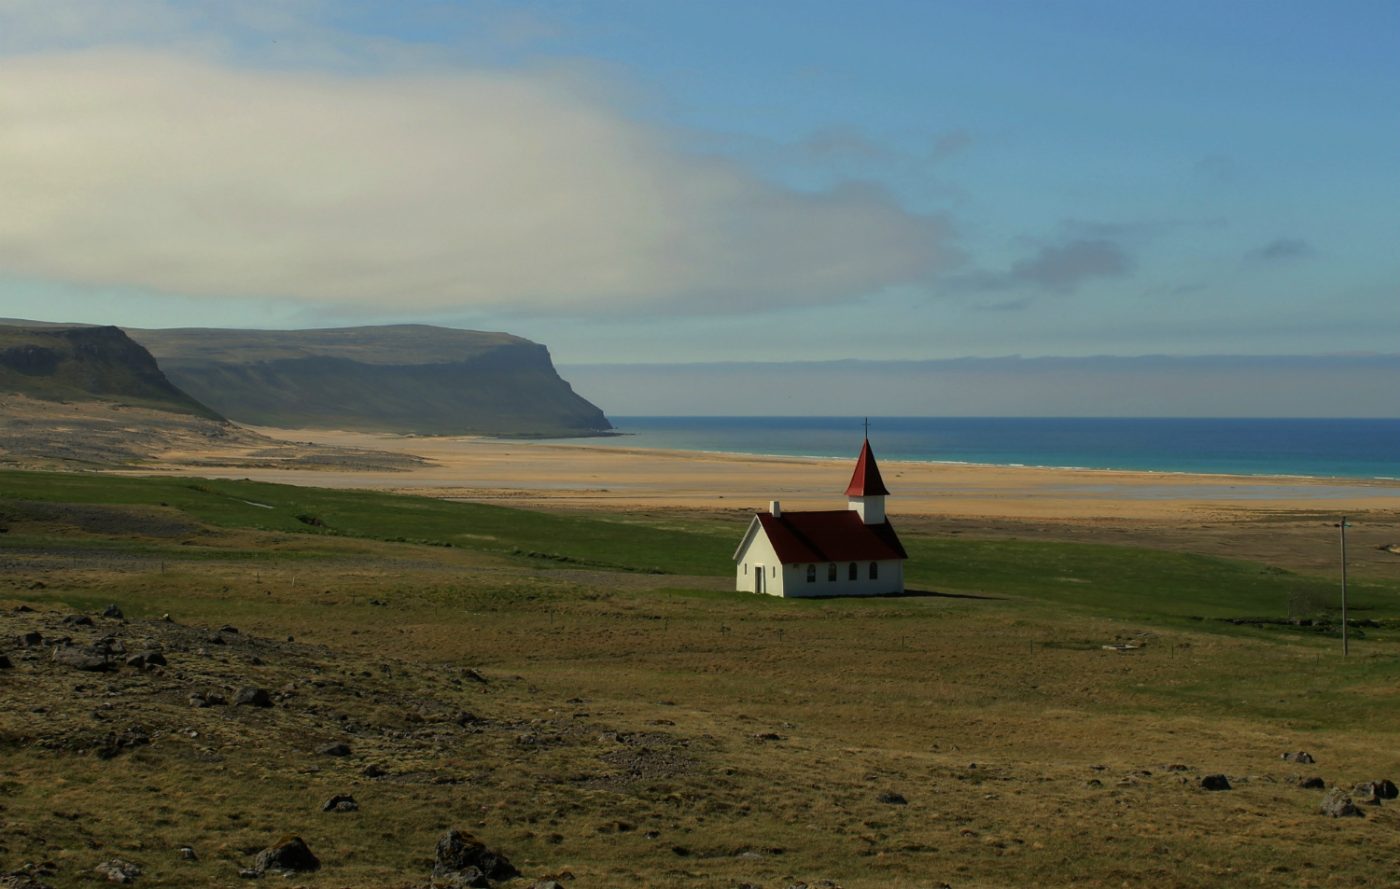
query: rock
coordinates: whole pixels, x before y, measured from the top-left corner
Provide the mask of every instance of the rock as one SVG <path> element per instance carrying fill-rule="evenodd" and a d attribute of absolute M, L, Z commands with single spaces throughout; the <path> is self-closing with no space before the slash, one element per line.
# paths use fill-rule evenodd
<path fill-rule="evenodd" d="M 241 879 L 257 879 L 263 875 L 254 868 L 245 868 L 239 870 L 238 875 Z"/>
<path fill-rule="evenodd" d="M 463 678 L 482 684 L 487 684 L 487 679 L 474 669 L 464 668 L 461 674 Z"/>
<path fill-rule="evenodd" d="M 877 798 L 877 802 L 893 805 L 907 805 L 907 800 L 902 794 L 891 791 L 887 791 L 879 794 Z"/>
<path fill-rule="evenodd" d="M 321 811 L 326 812 L 352 812 L 358 810 L 358 805 L 353 796 L 348 794 L 338 794 L 327 800 L 321 807 Z"/>
<path fill-rule="evenodd" d="M 775 732 L 760 732 L 762 733 L 757 733 L 753 736 L 754 740 L 762 742 L 777 741 L 785 740 L 785 737 Z"/>
<path fill-rule="evenodd" d="M 105 656 L 74 647 L 56 649 L 52 658 L 55 662 L 81 671 L 94 672 L 106 672 L 115 669 L 116 665 Z"/>
<path fill-rule="evenodd" d="M 1299 787 L 1306 789 L 1324 789 L 1327 783 L 1320 777 L 1299 778 Z"/>
<path fill-rule="evenodd" d="M 102 614 L 102 617 L 119 620 L 124 620 L 124 615 L 119 606 L 114 603 L 108 605 Z"/>
<path fill-rule="evenodd" d="M 44 643 L 44 637 L 37 631 L 30 631 L 18 637 L 19 644 L 23 647 L 28 648 L 36 648 L 41 647 Z"/>
<path fill-rule="evenodd" d="M 431 884 L 432 889 L 490 889 L 491 883 L 487 877 L 476 867 L 468 867 L 463 870 L 435 876 Z"/>
<path fill-rule="evenodd" d="M 1324 797 L 1320 806 L 1321 813 L 1334 818 L 1343 817 L 1364 817 L 1362 812 L 1354 803 L 1349 795 L 1339 788 L 1332 788 Z"/>
<path fill-rule="evenodd" d="M 235 706 L 244 705 L 266 708 L 272 706 L 272 701 L 269 693 L 265 688 L 250 686 L 244 686 L 235 691 L 234 702 Z"/>
<path fill-rule="evenodd" d="M 0 669 L 12 669 L 14 665 L 11 659 L 6 655 L 0 654 Z"/>
<path fill-rule="evenodd" d="M 237 628 L 231 625 L 225 624 L 219 628 L 217 632 L 233 635 L 238 635 L 239 631 Z"/>
<path fill-rule="evenodd" d="M 226 641 L 223 636 L 217 633 L 209 635 L 205 640 L 207 644 L 218 645 L 227 645 Z"/>
<path fill-rule="evenodd" d="M 128 666 L 140 669 L 147 669 L 152 667 L 169 665 L 162 652 L 147 651 L 128 656 L 125 661 Z"/>
<path fill-rule="evenodd" d="M 112 859 L 99 865 L 94 869 L 95 873 L 111 882 L 124 884 L 133 882 L 141 875 L 142 871 L 138 865 L 119 859 Z"/>
<path fill-rule="evenodd" d="M 1352 793 L 1361 798 L 1361 801 L 1375 805 L 1379 805 L 1383 799 L 1395 799 L 1397 793 L 1396 786 L 1388 780 L 1384 779 L 1377 781 L 1371 781 L 1358 784 L 1354 787 Z"/>
<path fill-rule="evenodd" d="M 189 704 L 194 707 L 201 708 L 226 705 L 227 701 L 225 697 L 217 692 L 209 691 L 197 691 L 190 694 L 187 699 Z"/>
<path fill-rule="evenodd" d="M 466 711 L 461 711 L 455 716 L 454 721 L 458 726 L 465 727 L 485 722 L 473 713 Z"/>
<path fill-rule="evenodd" d="M 376 764 L 370 764 L 363 769 L 361 773 L 364 777 L 373 779 L 382 777 L 388 774 L 388 771 Z"/>
<path fill-rule="evenodd" d="M 440 836 L 436 846 L 433 877 L 449 877 L 455 874 L 460 874 L 470 868 L 476 869 L 485 877 L 492 880 L 505 880 L 519 876 L 519 872 L 504 855 L 490 849 L 470 834 L 453 829 Z"/>
<path fill-rule="evenodd" d="M 318 754 L 328 756 L 343 757 L 351 755 L 351 749 L 349 745 L 343 742 L 337 742 L 321 748 L 317 751 Z"/>
<path fill-rule="evenodd" d="M 89 616 L 81 614 L 70 614 L 64 616 L 62 620 L 63 624 L 71 626 L 94 626 L 93 621 Z"/>
<path fill-rule="evenodd" d="M 1200 779 L 1200 785 L 1203 789 L 1211 791 L 1217 791 L 1230 790 L 1231 786 L 1226 776 L 1222 774 L 1206 775 Z"/>
<path fill-rule="evenodd" d="M 1301 751 L 1296 752 L 1288 752 L 1281 755 L 1283 760 L 1300 764 L 1314 764 L 1315 760 L 1309 753 Z"/>
<path fill-rule="evenodd" d="M 306 872 L 318 870 L 321 863 L 299 836 L 283 836 L 276 844 L 259 852 L 254 863 L 253 869 L 259 876 L 269 871 L 278 872 Z"/>
<path fill-rule="evenodd" d="M 561 883 L 553 879 L 543 879 L 532 882 L 526 889 L 566 889 Z"/>
<path fill-rule="evenodd" d="M 192 861 L 198 860 L 198 855 L 192 846 L 183 846 L 178 849 L 178 853 L 181 860 Z"/>

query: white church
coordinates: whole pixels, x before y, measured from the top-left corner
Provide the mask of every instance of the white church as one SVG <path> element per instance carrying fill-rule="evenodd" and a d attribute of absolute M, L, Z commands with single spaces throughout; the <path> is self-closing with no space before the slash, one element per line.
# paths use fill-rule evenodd
<path fill-rule="evenodd" d="M 885 513 L 885 497 L 890 494 L 884 484 L 867 438 L 864 442 L 847 492 L 848 508 L 843 510 L 784 512 L 778 501 L 771 501 L 769 512 L 755 515 L 735 553 L 737 590 L 783 597 L 813 597 L 890 595 L 904 592 L 903 565 L 907 555 Z"/>

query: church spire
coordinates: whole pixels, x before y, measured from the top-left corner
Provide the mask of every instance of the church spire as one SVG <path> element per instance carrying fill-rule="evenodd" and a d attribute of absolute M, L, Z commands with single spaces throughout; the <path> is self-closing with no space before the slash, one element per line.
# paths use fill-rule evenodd
<path fill-rule="evenodd" d="M 889 493 L 880 474 L 879 469 L 867 438 L 864 442 L 853 475 L 845 493 L 848 498 L 848 508 L 858 513 L 865 525 L 878 525 L 886 522 L 884 500 Z"/>
<path fill-rule="evenodd" d="M 884 496 L 890 493 L 884 484 L 867 437 L 864 441 L 852 478 L 845 493 L 849 497 Z"/>

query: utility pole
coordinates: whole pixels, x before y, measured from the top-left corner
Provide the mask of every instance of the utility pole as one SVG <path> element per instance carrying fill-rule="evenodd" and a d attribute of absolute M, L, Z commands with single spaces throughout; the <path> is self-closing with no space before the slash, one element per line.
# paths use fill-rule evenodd
<path fill-rule="evenodd" d="M 1347 613 L 1347 554 L 1346 541 L 1347 517 L 1343 516 L 1339 524 L 1340 532 L 1341 572 L 1341 611 L 1343 654 L 1346 658 L 1349 654 Z"/>

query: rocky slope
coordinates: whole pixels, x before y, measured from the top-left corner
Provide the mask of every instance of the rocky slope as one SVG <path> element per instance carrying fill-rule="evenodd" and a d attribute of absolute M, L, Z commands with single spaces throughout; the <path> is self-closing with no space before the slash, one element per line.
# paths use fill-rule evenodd
<path fill-rule="evenodd" d="M 557 373 L 545 346 L 508 334 L 458 330 L 422 325 L 391 326 L 291 331 L 197 329 L 131 330 L 132 337 L 150 349 L 174 383 L 238 422 L 287 428 L 322 427 L 425 434 L 483 434 L 537 436 L 588 434 L 612 428 L 601 410 L 577 394 Z"/>

